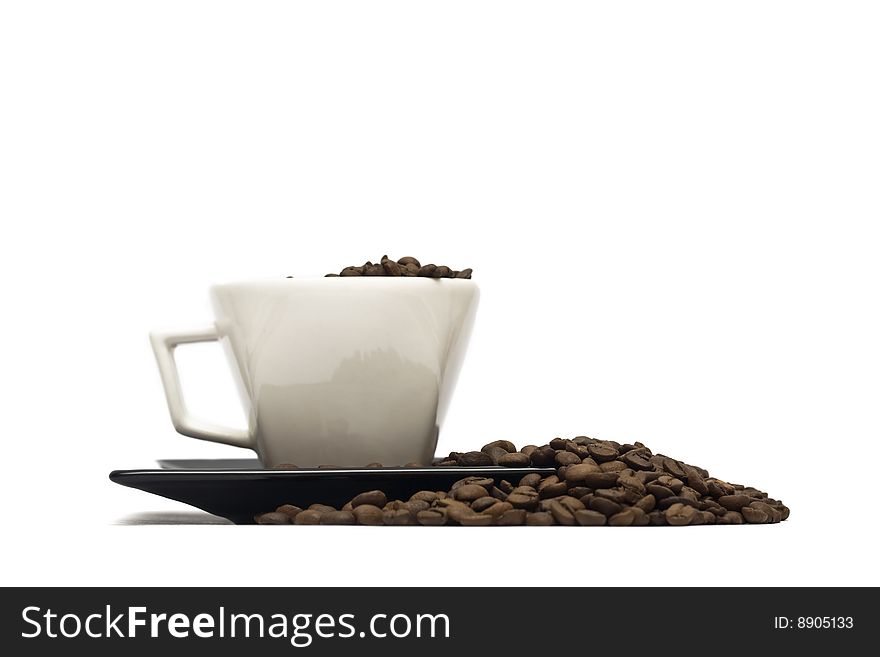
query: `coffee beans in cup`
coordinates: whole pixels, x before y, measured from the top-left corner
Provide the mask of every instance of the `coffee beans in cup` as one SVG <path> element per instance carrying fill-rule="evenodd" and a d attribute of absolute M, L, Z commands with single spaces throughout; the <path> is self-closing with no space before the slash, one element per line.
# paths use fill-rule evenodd
<path fill-rule="evenodd" d="M 368 261 L 361 265 L 354 265 L 345 267 L 338 273 L 328 273 L 324 277 L 350 277 L 379 276 L 402 277 L 444 278 L 471 279 L 472 269 L 468 268 L 459 270 L 454 269 L 445 265 L 437 265 L 432 263 L 424 264 L 414 257 L 406 256 L 397 260 L 390 259 L 386 254 L 376 263 Z"/>

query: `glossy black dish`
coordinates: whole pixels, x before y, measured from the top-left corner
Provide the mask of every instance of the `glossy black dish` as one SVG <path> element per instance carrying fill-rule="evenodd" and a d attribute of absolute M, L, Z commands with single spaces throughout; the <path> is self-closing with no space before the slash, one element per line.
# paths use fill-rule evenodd
<path fill-rule="evenodd" d="M 383 490 L 390 499 L 407 499 L 418 490 L 447 490 L 455 481 L 468 476 L 492 477 L 497 483 L 505 479 L 515 484 L 525 475 L 536 471 L 544 476 L 555 473 L 553 468 L 454 467 L 341 469 L 259 470 L 259 462 L 236 461 L 234 468 L 227 468 L 225 461 L 209 462 L 164 461 L 162 469 L 115 470 L 108 476 L 115 483 L 185 503 L 239 524 L 253 524 L 255 514 L 273 510 L 281 504 L 290 503 L 304 508 L 315 502 L 340 507 L 362 492 L 377 489 Z M 190 464 L 212 467 L 186 468 Z"/>

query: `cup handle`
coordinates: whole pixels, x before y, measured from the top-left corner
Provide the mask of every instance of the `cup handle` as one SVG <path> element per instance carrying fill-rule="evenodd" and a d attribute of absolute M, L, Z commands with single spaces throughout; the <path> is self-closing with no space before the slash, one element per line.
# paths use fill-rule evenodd
<path fill-rule="evenodd" d="M 215 341 L 220 339 L 214 325 L 204 328 L 185 331 L 154 331 L 149 335 L 156 359 L 173 425 L 179 433 L 195 438 L 250 449 L 255 449 L 255 441 L 248 430 L 226 427 L 192 417 L 188 412 L 183 397 L 174 352 L 175 348 L 180 344 Z"/>

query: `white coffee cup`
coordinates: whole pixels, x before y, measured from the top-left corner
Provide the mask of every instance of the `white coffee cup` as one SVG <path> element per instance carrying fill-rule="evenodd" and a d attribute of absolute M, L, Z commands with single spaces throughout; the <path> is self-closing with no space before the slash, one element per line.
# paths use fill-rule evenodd
<path fill-rule="evenodd" d="M 189 331 L 155 331 L 151 338 L 174 427 L 183 435 L 255 450 L 266 468 L 290 462 L 304 468 L 322 465 L 361 466 L 375 461 L 387 465 L 431 462 L 441 426 L 464 357 L 479 299 L 479 289 L 471 280 L 388 277 L 333 277 L 314 279 L 285 279 L 216 285 L 210 290 L 216 323 Z M 185 406 L 173 353 L 179 344 L 219 340 L 228 355 L 248 417 L 248 429 L 227 428 L 190 416 Z"/>

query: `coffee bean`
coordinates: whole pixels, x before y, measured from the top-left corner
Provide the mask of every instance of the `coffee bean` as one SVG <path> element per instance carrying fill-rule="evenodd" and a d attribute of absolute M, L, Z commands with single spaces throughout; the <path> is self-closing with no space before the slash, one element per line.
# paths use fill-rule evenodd
<path fill-rule="evenodd" d="M 653 468 L 650 458 L 651 456 L 649 450 L 638 448 L 640 449 L 633 449 L 624 453 L 621 460 L 630 467 L 636 470 L 647 470 Z"/>
<path fill-rule="evenodd" d="M 529 456 L 537 449 L 537 445 L 526 445 L 520 450 L 519 451 Z"/>
<path fill-rule="evenodd" d="M 680 492 L 679 491 L 679 496 L 689 499 L 693 501 L 700 501 L 701 495 L 694 490 L 688 486 L 683 486 Z"/>
<path fill-rule="evenodd" d="M 303 510 L 299 507 L 294 505 L 289 504 L 285 504 L 280 506 L 275 511 L 286 514 L 291 520 Z"/>
<path fill-rule="evenodd" d="M 490 466 L 494 464 L 490 456 L 482 452 L 476 451 L 470 451 L 472 452 L 460 453 L 452 453 L 458 465 L 463 466 L 468 466 L 472 467 L 479 466 Z"/>
<path fill-rule="evenodd" d="M 686 478 L 686 474 L 679 462 L 673 459 L 666 457 L 660 457 L 662 460 L 662 466 L 663 470 L 675 478 L 682 479 Z"/>
<path fill-rule="evenodd" d="M 702 501 L 705 510 L 707 510 L 711 512 L 717 516 L 721 516 L 725 514 L 727 510 L 719 504 L 713 500 L 709 498 L 704 498 Z"/>
<path fill-rule="evenodd" d="M 322 504 L 313 504 L 308 507 L 308 510 L 312 510 L 321 513 L 333 512 L 337 510 L 335 507 Z"/>
<path fill-rule="evenodd" d="M 650 524 L 650 519 L 648 513 L 641 508 L 637 506 L 633 506 L 629 508 L 633 515 L 633 519 L 632 526 L 646 526 Z"/>
<path fill-rule="evenodd" d="M 556 437 L 549 441 L 549 447 L 556 451 L 564 450 L 568 441 L 560 437 Z"/>
<path fill-rule="evenodd" d="M 508 452 L 502 448 L 497 446 L 492 446 L 483 448 L 482 452 L 490 457 L 493 464 L 498 464 L 500 458 L 505 456 L 509 456 Z"/>
<path fill-rule="evenodd" d="M 356 523 L 356 517 L 351 511 L 332 511 L 321 515 L 320 524 L 325 525 L 352 525 Z"/>
<path fill-rule="evenodd" d="M 299 525 L 319 525 L 323 512 L 312 509 L 307 509 L 297 515 L 294 520 L 294 524 Z"/>
<path fill-rule="evenodd" d="M 419 262 L 416 258 L 408 256 L 404 256 L 406 257 L 401 258 L 397 261 L 400 266 L 414 265 L 417 268 L 421 266 Z"/>
<path fill-rule="evenodd" d="M 459 501 L 468 502 L 473 501 L 485 496 L 488 496 L 488 491 L 482 486 L 471 484 L 466 484 L 454 490 L 454 498 Z"/>
<path fill-rule="evenodd" d="M 463 515 L 473 513 L 473 512 L 467 504 L 448 498 L 436 501 L 434 505 L 438 508 L 443 509 L 448 519 L 454 522 L 458 523 L 460 519 Z"/>
<path fill-rule="evenodd" d="M 749 506 L 754 509 L 762 511 L 768 516 L 768 522 L 773 523 L 781 522 L 781 512 L 769 504 L 761 501 L 753 501 Z"/>
<path fill-rule="evenodd" d="M 696 491 L 700 495 L 704 495 L 708 494 L 708 488 L 700 472 L 697 471 L 693 466 L 683 465 L 682 467 L 686 473 L 688 486 Z"/>
<path fill-rule="evenodd" d="M 579 499 L 569 495 L 558 497 L 553 499 L 561 504 L 566 508 L 573 512 L 578 510 L 582 510 L 586 508 L 585 506 Z"/>
<path fill-rule="evenodd" d="M 530 460 L 527 455 L 517 452 L 509 453 L 502 456 L 498 459 L 498 465 L 506 467 L 526 467 L 530 464 Z"/>
<path fill-rule="evenodd" d="M 508 453 L 516 453 L 517 451 L 515 446 L 512 442 L 505 440 L 497 440 L 483 446 L 481 451 L 485 451 L 489 448 L 499 447 Z"/>
<path fill-rule="evenodd" d="M 557 523 L 561 525 L 571 526 L 575 524 L 574 512 L 557 500 L 551 500 L 549 504 L 549 511 Z"/>
<path fill-rule="evenodd" d="M 651 494 L 647 494 L 634 504 L 634 507 L 638 508 L 646 513 L 652 512 L 656 505 L 656 498 Z"/>
<path fill-rule="evenodd" d="M 297 465 L 290 463 L 282 463 L 272 467 L 273 470 L 294 470 L 299 469 Z"/>
<path fill-rule="evenodd" d="M 605 498 L 593 496 L 589 501 L 589 505 L 590 509 L 601 513 L 608 517 L 620 512 L 623 508 L 621 504 L 617 503 Z"/>
<path fill-rule="evenodd" d="M 365 467 L 368 468 L 384 468 L 383 464 L 374 462 L 374 463 L 367 464 Z"/>
<path fill-rule="evenodd" d="M 584 526 L 598 526 L 605 525 L 607 521 L 606 516 L 602 513 L 592 510 L 583 509 L 575 512 L 574 514 L 577 524 Z"/>
<path fill-rule="evenodd" d="M 410 496 L 410 501 L 415 500 L 421 500 L 429 503 L 433 503 L 438 497 L 438 493 L 431 491 L 419 491 Z"/>
<path fill-rule="evenodd" d="M 674 496 L 674 492 L 669 488 L 660 484 L 655 483 L 646 485 L 646 491 L 654 496 L 658 500 Z"/>
<path fill-rule="evenodd" d="M 571 483 L 583 483 L 587 475 L 598 473 L 600 472 L 599 467 L 591 464 L 583 463 L 578 463 L 567 468 L 565 474 L 565 480 Z"/>
<path fill-rule="evenodd" d="M 399 509 L 395 510 L 387 509 L 383 511 L 383 524 L 387 526 L 403 526 L 412 524 L 412 517 L 410 513 L 407 509 Z"/>
<path fill-rule="evenodd" d="M 555 456 L 556 452 L 548 446 L 538 448 L 531 453 L 530 458 L 532 465 L 538 467 L 544 467 L 552 465 L 555 461 Z"/>
<path fill-rule="evenodd" d="M 754 524 L 761 524 L 769 522 L 770 519 L 767 513 L 763 510 L 754 508 L 750 506 L 746 506 L 741 508 L 740 512 L 747 523 Z"/>
<path fill-rule="evenodd" d="M 257 524 L 264 525 L 287 525 L 291 524 L 292 520 L 291 516 L 283 512 L 275 511 L 277 512 L 270 512 L 256 515 L 254 519 Z"/>
<path fill-rule="evenodd" d="M 570 442 L 566 445 L 566 451 L 570 452 L 578 456 L 582 463 L 586 458 L 588 463 L 595 463 L 594 459 L 592 459 L 586 446 L 580 445 Z"/>
<path fill-rule="evenodd" d="M 696 509 L 700 509 L 700 502 L 686 497 L 678 496 L 671 497 L 667 497 L 657 502 L 657 507 L 662 510 L 665 510 L 676 504 L 680 504 L 691 507 Z"/>
<path fill-rule="evenodd" d="M 462 526 L 488 526 L 492 524 L 494 519 L 491 515 L 477 514 L 474 513 L 470 514 L 466 514 L 461 517 L 459 521 Z"/>
<path fill-rule="evenodd" d="M 512 508 L 505 511 L 501 515 L 497 517 L 497 524 L 500 526 L 516 526 L 526 524 L 527 512 L 523 509 L 514 509 Z"/>
<path fill-rule="evenodd" d="M 530 487 L 533 488 L 537 488 L 541 480 L 541 475 L 537 473 L 530 473 L 524 476 L 523 476 L 519 483 L 520 486 Z"/>
<path fill-rule="evenodd" d="M 401 276 L 401 269 L 399 265 L 396 261 L 390 260 L 387 255 L 383 255 L 380 262 L 384 270 L 385 275 L 392 276 Z"/>
<path fill-rule="evenodd" d="M 492 506 L 496 504 L 503 503 L 493 497 L 489 496 L 485 496 L 472 501 L 470 507 L 476 512 L 482 512 Z"/>
<path fill-rule="evenodd" d="M 365 265 L 363 269 L 363 276 L 384 276 L 386 272 L 384 267 L 380 264 L 371 264 L 369 265 Z"/>
<path fill-rule="evenodd" d="M 380 508 L 385 506 L 387 502 L 385 493 L 379 490 L 375 490 L 361 493 L 353 498 L 350 503 L 354 509 L 363 504 L 370 504 Z"/>
<path fill-rule="evenodd" d="M 728 510 L 737 511 L 751 503 L 751 498 L 745 495 L 740 494 L 736 495 L 726 495 L 721 497 L 717 500 L 720 505 Z"/>
<path fill-rule="evenodd" d="M 418 276 L 427 277 L 432 277 L 437 268 L 437 266 L 433 264 L 427 264 L 419 268 L 418 272 Z"/>
<path fill-rule="evenodd" d="M 626 508 L 608 518 L 608 525 L 613 526 L 628 526 L 632 525 L 635 518 L 633 511 L 629 508 Z"/>
<path fill-rule="evenodd" d="M 539 496 L 536 490 L 523 486 L 517 488 L 508 496 L 506 501 L 511 504 L 514 508 L 520 508 L 528 510 L 532 510 L 537 507 Z"/>
<path fill-rule="evenodd" d="M 735 494 L 736 491 L 734 486 L 726 482 L 716 479 L 711 481 L 721 489 L 724 495 L 730 495 Z M 711 480 L 707 480 L 707 482 Z"/>
<path fill-rule="evenodd" d="M 549 499 L 564 495 L 569 491 L 566 483 L 557 481 L 543 486 L 539 488 L 539 497 L 542 499 Z"/>
<path fill-rule="evenodd" d="M 454 492 L 458 488 L 465 485 L 477 485 L 487 489 L 494 485 L 494 480 L 488 477 L 476 476 L 469 476 L 455 482 L 452 486 L 450 492 Z"/>
<path fill-rule="evenodd" d="M 557 451 L 555 457 L 555 463 L 559 466 L 564 466 L 576 464 L 580 464 L 582 459 L 575 454 L 567 451 Z"/>
<path fill-rule="evenodd" d="M 617 488 L 608 488 L 604 489 L 597 489 L 594 494 L 599 497 L 607 499 L 620 504 L 626 504 L 631 499 L 623 489 Z"/>
<path fill-rule="evenodd" d="M 682 481 L 676 478 L 668 477 L 664 477 L 662 476 L 657 479 L 657 482 L 671 489 L 674 494 L 678 495 L 682 489 L 684 485 Z"/>
<path fill-rule="evenodd" d="M 611 488 L 616 485 L 619 478 L 618 473 L 608 472 L 600 472 L 598 473 L 589 473 L 584 476 L 582 480 L 583 484 L 595 490 Z"/>
<path fill-rule="evenodd" d="M 627 465 L 621 461 L 615 460 L 598 464 L 602 472 L 614 473 L 612 472 L 620 472 L 627 469 Z"/>
<path fill-rule="evenodd" d="M 740 525 L 744 523 L 743 516 L 739 512 L 735 511 L 728 511 L 727 513 L 717 519 L 717 524 L 723 524 Z"/>
<path fill-rule="evenodd" d="M 678 526 L 684 526 L 690 524 L 698 513 L 698 511 L 692 507 L 679 503 L 671 505 L 666 511 L 665 516 L 666 521 L 669 525 Z"/>
<path fill-rule="evenodd" d="M 590 455 L 598 462 L 605 462 L 617 459 L 618 455 L 618 450 L 608 443 L 595 443 L 587 446 Z"/>
<path fill-rule="evenodd" d="M 584 496 L 593 492 L 593 489 L 585 486 L 571 486 L 568 490 L 568 495 L 576 498 L 580 498 Z"/>
<path fill-rule="evenodd" d="M 491 496 L 497 500 L 504 501 L 507 499 L 508 493 L 498 487 L 492 486 L 489 491 Z M 508 487 L 512 489 L 512 485 Z"/>
<path fill-rule="evenodd" d="M 648 514 L 649 525 L 654 526 L 663 526 L 667 525 L 664 511 L 654 510 Z"/>
<path fill-rule="evenodd" d="M 554 520 L 551 514 L 547 512 L 538 512 L 534 513 L 528 513 L 527 515 L 525 524 L 529 526 L 549 526 L 554 524 Z"/>
<path fill-rule="evenodd" d="M 417 515 L 417 520 L 419 524 L 426 526 L 441 526 L 446 524 L 446 514 L 441 511 L 434 509 L 427 509 L 429 510 L 420 511 Z"/>
<path fill-rule="evenodd" d="M 340 272 L 339 276 L 343 277 L 350 276 L 363 276 L 363 269 L 359 267 L 346 267 Z"/>
<path fill-rule="evenodd" d="M 455 278 L 464 279 L 470 279 L 472 276 L 472 268 L 466 268 L 456 273 Z"/>
<path fill-rule="evenodd" d="M 358 524 L 376 526 L 383 525 L 383 511 L 380 507 L 370 504 L 363 504 L 354 508 L 353 512 Z"/>
<path fill-rule="evenodd" d="M 417 513 L 427 509 L 431 506 L 428 502 L 421 500 L 411 500 L 404 503 L 401 507 L 409 512 L 411 516 L 415 519 Z"/>
<path fill-rule="evenodd" d="M 619 476 L 618 481 L 618 485 L 619 485 L 626 489 L 634 492 L 642 496 L 646 493 L 646 487 L 637 477 L 627 475 L 625 476 Z"/>
<path fill-rule="evenodd" d="M 496 500 L 494 504 L 481 511 L 482 513 L 496 517 L 496 518 L 513 509 L 513 506 L 509 502 Z"/>

